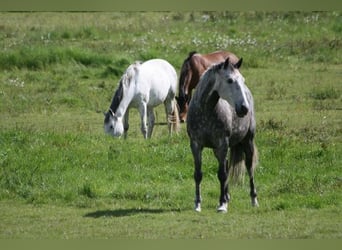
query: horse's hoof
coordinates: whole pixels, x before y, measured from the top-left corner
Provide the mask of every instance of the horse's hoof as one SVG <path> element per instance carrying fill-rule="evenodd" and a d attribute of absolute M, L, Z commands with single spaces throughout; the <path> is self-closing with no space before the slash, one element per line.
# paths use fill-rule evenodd
<path fill-rule="evenodd" d="M 196 204 L 195 207 L 195 211 L 197 212 L 201 212 L 201 205 L 200 204 Z"/>
<path fill-rule="evenodd" d="M 217 208 L 217 212 L 222 213 L 227 213 L 227 207 L 228 207 L 227 203 L 223 203 Z"/>
<path fill-rule="evenodd" d="M 259 207 L 259 204 L 257 198 L 256 197 L 252 199 L 252 206 L 255 207 Z"/>

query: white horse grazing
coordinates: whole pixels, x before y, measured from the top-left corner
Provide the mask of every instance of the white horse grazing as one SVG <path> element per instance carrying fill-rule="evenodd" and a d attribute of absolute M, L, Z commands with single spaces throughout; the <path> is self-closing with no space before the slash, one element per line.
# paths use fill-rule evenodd
<path fill-rule="evenodd" d="M 170 135 L 173 131 L 178 132 L 179 126 L 179 121 L 178 110 L 176 104 L 175 96 L 177 87 L 177 75 L 173 66 L 165 60 L 159 59 L 152 59 L 143 63 L 137 62 L 130 65 L 122 77 L 112 100 L 109 110 L 105 115 L 104 124 L 104 129 L 106 133 L 116 137 L 124 136 L 126 138 L 129 125 L 128 123 L 129 109 L 133 107 L 138 109 L 141 117 L 141 131 L 145 139 L 151 137 L 154 125 L 155 119 L 153 108 L 163 103 L 165 107 Z"/>

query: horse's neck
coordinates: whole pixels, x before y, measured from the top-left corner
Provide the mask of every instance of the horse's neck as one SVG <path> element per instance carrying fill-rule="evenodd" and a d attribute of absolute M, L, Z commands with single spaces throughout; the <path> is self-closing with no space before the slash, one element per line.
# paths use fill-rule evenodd
<path fill-rule="evenodd" d="M 121 92 L 122 93 L 117 95 L 121 95 L 119 99 L 119 97 L 114 97 L 111 106 L 111 108 L 114 112 L 117 117 L 121 117 L 124 116 L 134 96 L 132 89 L 132 84 L 129 88 L 124 91 L 122 86 Z"/>
<path fill-rule="evenodd" d="M 206 102 L 207 105 L 205 106 L 209 109 L 214 109 L 216 105 L 219 100 L 220 97 L 217 91 L 212 91 L 210 95 L 208 95 Z"/>
<path fill-rule="evenodd" d="M 188 94 L 189 87 L 190 83 L 190 80 L 192 76 L 192 71 L 191 66 L 188 60 L 185 64 L 186 65 L 183 65 L 179 80 L 179 95 L 184 97 L 184 96 Z"/>
<path fill-rule="evenodd" d="M 124 93 L 123 97 L 116 111 L 116 115 L 117 117 L 121 117 L 124 116 L 134 96 L 131 90 L 131 87 L 130 87 L 127 92 L 129 93 Z"/>
<path fill-rule="evenodd" d="M 213 89 L 215 82 L 215 78 L 211 78 L 213 79 L 209 79 L 209 81 L 205 84 L 204 85 L 202 90 L 201 88 L 201 93 L 200 102 L 202 106 L 206 108 L 213 109 L 216 105 L 220 97 L 217 91 Z"/>
<path fill-rule="evenodd" d="M 110 107 L 111 110 L 115 113 L 120 103 L 123 96 L 123 88 L 121 80 L 119 86 L 117 89 L 113 97 Z"/>

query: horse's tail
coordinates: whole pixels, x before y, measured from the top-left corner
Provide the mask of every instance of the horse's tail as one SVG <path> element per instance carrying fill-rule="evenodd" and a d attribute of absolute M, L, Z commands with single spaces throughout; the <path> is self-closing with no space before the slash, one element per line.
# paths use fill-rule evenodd
<path fill-rule="evenodd" d="M 245 166 L 245 155 L 244 150 L 242 145 L 233 146 L 230 150 L 229 170 L 230 178 L 232 179 L 232 183 L 237 184 L 243 184 L 246 167 Z M 252 166 L 252 171 L 254 171 L 258 161 L 258 153 L 256 145 L 255 145 L 253 141 L 253 145 Z"/>
<path fill-rule="evenodd" d="M 171 125 L 171 131 L 177 133 L 180 131 L 180 124 L 179 113 L 176 99 L 174 98 L 172 101 L 172 113 L 168 118 L 169 122 Z"/>
<path fill-rule="evenodd" d="M 187 75 L 188 71 L 190 67 L 189 62 L 192 56 L 198 52 L 195 51 L 191 51 L 188 56 L 184 61 L 182 66 L 181 69 L 179 80 L 179 96 L 185 97 L 185 92 L 184 85 L 185 79 Z"/>

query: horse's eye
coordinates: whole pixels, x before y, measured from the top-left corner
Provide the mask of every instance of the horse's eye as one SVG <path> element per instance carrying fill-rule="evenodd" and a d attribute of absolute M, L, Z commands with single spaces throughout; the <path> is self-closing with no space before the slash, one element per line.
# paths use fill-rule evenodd
<path fill-rule="evenodd" d="M 230 84 L 234 83 L 233 82 L 233 79 L 232 78 L 228 78 L 227 82 Z"/>

